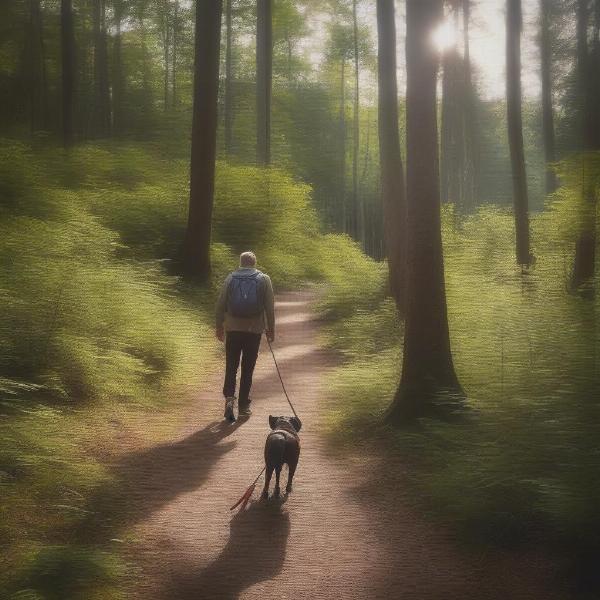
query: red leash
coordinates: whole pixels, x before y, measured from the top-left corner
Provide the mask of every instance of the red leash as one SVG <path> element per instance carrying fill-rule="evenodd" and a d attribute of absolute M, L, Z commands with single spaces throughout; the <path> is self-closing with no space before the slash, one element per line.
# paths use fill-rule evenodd
<path fill-rule="evenodd" d="M 233 510 L 240 505 L 240 512 L 244 510 L 248 503 L 254 491 L 257 482 L 264 472 L 267 467 L 263 467 L 263 468 L 252 484 L 251 484 L 240 498 L 230 509 L 230 511 Z"/>

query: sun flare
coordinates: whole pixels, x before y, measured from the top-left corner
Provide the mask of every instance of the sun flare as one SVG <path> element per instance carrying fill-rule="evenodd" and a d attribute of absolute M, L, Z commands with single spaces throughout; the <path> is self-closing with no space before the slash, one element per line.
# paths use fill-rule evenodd
<path fill-rule="evenodd" d="M 433 43 L 440 53 L 442 53 L 455 46 L 457 41 L 455 28 L 452 22 L 448 20 L 444 20 L 432 33 L 432 41 Z"/>

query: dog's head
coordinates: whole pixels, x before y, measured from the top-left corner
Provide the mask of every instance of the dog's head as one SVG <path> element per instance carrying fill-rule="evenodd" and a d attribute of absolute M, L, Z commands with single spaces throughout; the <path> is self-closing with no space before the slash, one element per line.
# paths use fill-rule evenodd
<path fill-rule="evenodd" d="M 302 425 L 300 419 L 294 416 L 293 417 L 277 416 L 269 415 L 269 424 L 272 429 L 283 428 L 287 428 L 291 427 L 294 431 L 299 432 Z"/>

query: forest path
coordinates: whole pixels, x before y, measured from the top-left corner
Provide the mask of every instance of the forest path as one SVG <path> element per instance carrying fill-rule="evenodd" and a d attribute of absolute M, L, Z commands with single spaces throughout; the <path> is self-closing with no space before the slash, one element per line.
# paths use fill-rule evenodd
<path fill-rule="evenodd" d="M 372 489 L 369 457 L 349 458 L 333 453 L 319 426 L 329 404 L 326 375 L 336 364 L 336 355 L 318 345 L 319 326 L 310 309 L 310 292 L 279 294 L 277 301 L 277 338 L 274 347 L 286 386 L 304 426 L 301 432 L 302 452 L 292 494 L 284 501 L 259 502 L 263 477 L 257 485 L 252 504 L 246 512 L 236 516 L 228 510 L 260 470 L 269 414 L 290 415 L 268 348 L 263 345 L 255 373 L 253 392 L 253 413 L 249 420 L 230 425 L 222 420 L 221 379 L 206 382 L 187 414 L 178 416 L 185 423 L 171 442 L 136 453 L 124 461 L 137 492 L 132 498 L 138 505 L 130 551 L 140 570 L 131 596 L 145 599 L 194 600 L 273 599 L 363 599 L 380 598 L 409 600 L 452 599 L 542 599 L 559 598 L 550 588 L 549 567 L 542 560 L 498 554 L 476 555 L 460 549 L 446 533 L 417 515 L 401 489 L 394 490 L 396 502 L 385 501 L 391 494 L 380 494 L 385 482 Z"/>

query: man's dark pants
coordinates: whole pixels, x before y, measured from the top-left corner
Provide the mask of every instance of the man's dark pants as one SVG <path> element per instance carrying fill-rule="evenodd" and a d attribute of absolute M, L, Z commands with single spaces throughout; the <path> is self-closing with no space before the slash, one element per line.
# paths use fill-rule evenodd
<path fill-rule="evenodd" d="M 226 334 L 226 341 L 225 345 L 226 353 L 226 370 L 223 391 L 223 396 L 228 397 L 235 395 L 237 373 L 241 356 L 241 368 L 240 387 L 238 399 L 240 408 L 247 407 L 250 401 L 249 397 L 253 373 L 257 358 L 261 339 L 261 334 L 239 331 L 228 331 Z"/>

